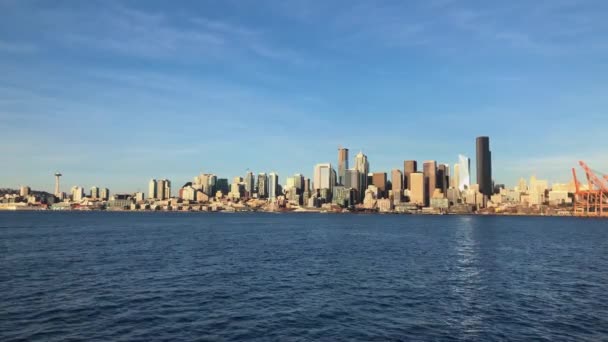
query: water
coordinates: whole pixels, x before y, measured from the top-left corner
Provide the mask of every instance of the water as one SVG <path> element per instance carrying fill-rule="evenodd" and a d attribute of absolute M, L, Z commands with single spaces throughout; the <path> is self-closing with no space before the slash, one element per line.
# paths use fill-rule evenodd
<path fill-rule="evenodd" d="M 490 217 L 288 214 L 97 213 L 1 212 L 0 217 L 0 341 L 57 341 L 74 340 L 103 341 L 254 340 L 267 341 L 502 340 L 591 341 L 608 340 L 608 221 L 565 218 Z"/>

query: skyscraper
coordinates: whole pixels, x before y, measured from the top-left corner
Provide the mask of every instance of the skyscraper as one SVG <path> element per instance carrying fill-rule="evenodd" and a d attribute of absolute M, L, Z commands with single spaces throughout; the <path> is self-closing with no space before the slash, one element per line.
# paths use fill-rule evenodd
<path fill-rule="evenodd" d="M 436 187 L 437 175 L 437 168 L 436 161 L 425 161 L 423 164 L 424 189 L 424 198 L 425 202 L 424 205 L 428 207 L 430 204 L 430 199 L 433 194 Z"/>
<path fill-rule="evenodd" d="M 279 177 L 277 173 L 271 172 L 268 176 L 268 195 L 270 199 L 274 199 L 275 198 L 279 195 L 278 191 L 279 187 Z"/>
<path fill-rule="evenodd" d="M 75 186 L 71 188 L 72 200 L 75 202 L 81 202 L 84 196 L 84 189 L 83 187 Z"/>
<path fill-rule="evenodd" d="M 154 198 L 161 200 L 165 199 L 165 188 L 166 190 L 165 180 L 163 179 L 159 180 L 157 180 L 156 185 L 156 197 Z"/>
<path fill-rule="evenodd" d="M 255 182 L 254 174 L 251 172 L 247 172 L 244 182 L 245 184 L 245 196 L 250 197 L 252 197 L 254 192 Z"/>
<path fill-rule="evenodd" d="M 323 163 L 315 165 L 314 171 L 313 182 L 314 190 L 327 189 L 331 192 L 335 183 L 335 171 L 332 167 L 330 163 Z"/>
<path fill-rule="evenodd" d="M 355 158 L 355 169 L 359 172 L 360 180 L 359 185 L 361 190 L 359 194 L 361 200 L 363 200 L 365 193 L 366 188 L 367 190 L 368 182 L 367 178 L 369 171 L 369 163 L 366 155 L 359 151 Z"/>
<path fill-rule="evenodd" d="M 156 199 L 157 197 L 157 183 L 156 179 L 151 179 L 149 183 L 149 187 L 148 198 L 151 199 Z"/>
<path fill-rule="evenodd" d="M 257 186 L 257 190 L 259 199 L 260 198 L 267 198 L 268 196 L 268 178 L 266 174 L 267 173 L 261 173 L 258 175 Z"/>
<path fill-rule="evenodd" d="M 437 168 L 437 183 L 436 187 L 441 190 L 444 196 L 448 195 L 447 194 L 447 190 L 449 186 L 449 166 L 446 164 L 439 164 Z"/>
<path fill-rule="evenodd" d="M 492 183 L 491 156 L 491 152 L 489 148 L 489 137 L 485 136 L 481 136 L 476 138 L 476 151 L 477 173 L 477 183 L 479 186 L 479 192 L 483 194 L 489 198 L 493 192 Z"/>
<path fill-rule="evenodd" d="M 371 184 L 372 184 L 378 188 L 379 196 L 381 198 L 385 197 L 387 194 L 387 174 L 384 172 L 374 172 L 376 173 L 372 173 L 372 180 Z"/>
<path fill-rule="evenodd" d="M 337 180 L 339 185 L 343 185 L 344 183 L 345 175 L 348 168 L 348 154 L 349 150 L 346 148 L 339 147 L 338 150 L 338 178 Z"/>
<path fill-rule="evenodd" d="M 106 201 L 108 201 L 110 196 L 110 192 L 108 188 L 101 188 L 100 191 L 100 199 Z"/>
<path fill-rule="evenodd" d="M 164 182 L 165 187 L 164 190 L 164 198 L 162 199 L 170 199 L 171 197 L 171 183 L 170 181 L 165 179 Z"/>
<path fill-rule="evenodd" d="M 361 179 L 359 171 L 356 169 L 347 169 L 344 181 L 344 186 L 347 188 L 351 188 L 355 190 L 357 195 L 356 194 L 357 199 L 361 197 L 358 195 L 362 192 L 361 185 L 360 186 Z M 358 200 L 355 202 L 359 202 Z"/>
<path fill-rule="evenodd" d="M 421 205 L 426 205 L 427 199 L 425 196 L 426 191 L 425 184 L 425 178 L 423 173 L 417 172 L 411 172 L 410 175 L 410 202 L 414 204 Z"/>
<path fill-rule="evenodd" d="M 466 189 L 470 188 L 470 158 L 463 155 L 458 155 L 459 160 L 457 165 L 455 165 L 455 171 L 458 165 L 458 171 L 456 187 L 462 191 Z"/>
<path fill-rule="evenodd" d="M 401 202 L 401 198 L 403 193 L 403 176 L 402 172 L 398 169 L 393 169 L 391 173 L 391 178 L 393 198 L 395 202 Z"/>
<path fill-rule="evenodd" d="M 411 189 L 410 185 L 409 176 L 412 173 L 417 172 L 417 161 L 413 160 L 407 160 L 405 161 L 404 162 L 404 174 L 403 172 L 404 180 L 404 184 L 403 182 L 404 189 Z"/>
<path fill-rule="evenodd" d="M 450 187 L 452 188 L 459 189 L 460 179 L 460 166 L 457 162 L 453 167 L 453 175 L 450 180 Z"/>
<path fill-rule="evenodd" d="M 293 177 L 294 181 L 294 185 L 297 194 L 302 194 L 304 191 L 305 182 L 304 177 L 302 174 L 295 174 Z"/>

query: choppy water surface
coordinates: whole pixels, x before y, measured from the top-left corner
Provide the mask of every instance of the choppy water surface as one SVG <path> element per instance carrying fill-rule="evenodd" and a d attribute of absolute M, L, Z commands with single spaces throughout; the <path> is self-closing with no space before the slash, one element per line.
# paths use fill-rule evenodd
<path fill-rule="evenodd" d="M 77 340 L 99 341 L 214 340 L 339 341 L 402 340 L 554 340 L 589 341 L 608 340 L 608 221 L 565 218 L 383 216 L 379 215 L 251 214 L 67 213 L 46 212 L 40 213 L 0 213 L 0 341 L 54 341 Z"/>

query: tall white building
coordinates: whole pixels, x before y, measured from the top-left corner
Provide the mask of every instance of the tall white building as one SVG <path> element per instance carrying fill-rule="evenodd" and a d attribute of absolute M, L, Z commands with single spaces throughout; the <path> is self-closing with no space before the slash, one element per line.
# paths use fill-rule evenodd
<path fill-rule="evenodd" d="M 100 189 L 100 199 L 103 200 L 108 201 L 110 196 L 110 192 L 108 188 L 104 188 Z"/>
<path fill-rule="evenodd" d="M 470 179 L 470 158 L 463 155 L 459 155 L 458 158 L 459 158 L 457 166 L 458 166 L 458 175 L 453 177 L 457 178 L 458 183 L 456 183 L 458 189 L 462 191 L 466 188 L 470 188 L 471 184 Z M 456 170 L 456 165 L 455 168 Z"/>
<path fill-rule="evenodd" d="M 156 199 L 157 193 L 157 183 L 156 179 L 151 179 L 149 183 L 148 196 L 149 199 Z"/>
<path fill-rule="evenodd" d="M 273 172 L 269 174 L 268 175 L 268 197 L 272 199 L 276 198 L 278 194 L 279 179 L 279 175 L 277 173 Z"/>
<path fill-rule="evenodd" d="M 84 197 L 84 189 L 83 187 L 75 186 L 71 188 L 72 200 L 75 202 L 81 202 Z"/>
<path fill-rule="evenodd" d="M 336 181 L 335 176 L 335 171 L 332 167 L 330 163 L 322 163 L 316 165 L 314 169 L 314 173 L 313 180 L 314 190 L 327 189 L 332 190 L 334 185 Z"/>

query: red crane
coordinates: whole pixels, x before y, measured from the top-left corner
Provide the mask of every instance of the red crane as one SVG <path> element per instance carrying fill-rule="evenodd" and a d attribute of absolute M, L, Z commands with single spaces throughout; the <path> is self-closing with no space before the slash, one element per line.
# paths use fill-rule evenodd
<path fill-rule="evenodd" d="M 587 181 L 587 188 L 582 190 L 576 175 L 576 172 L 574 168 L 572 170 L 575 187 L 574 210 L 574 216 L 597 217 L 608 217 L 608 175 L 604 175 L 601 178 L 582 161 L 579 161 L 579 164 L 584 171 Z"/>

